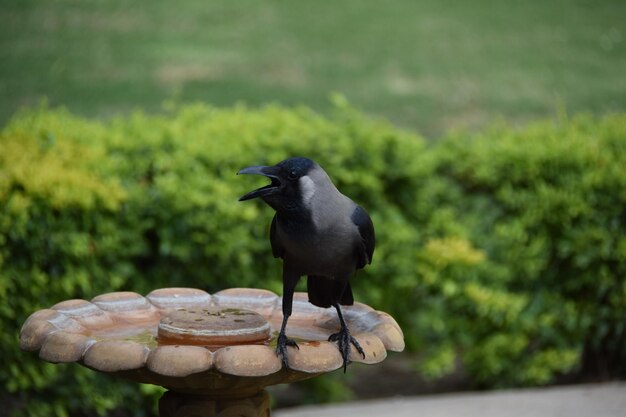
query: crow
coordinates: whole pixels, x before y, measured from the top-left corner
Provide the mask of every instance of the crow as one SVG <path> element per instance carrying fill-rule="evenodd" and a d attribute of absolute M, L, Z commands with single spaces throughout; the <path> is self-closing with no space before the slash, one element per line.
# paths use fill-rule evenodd
<path fill-rule="evenodd" d="M 367 212 L 337 189 L 325 171 L 311 159 L 300 157 L 292 157 L 272 166 L 253 166 L 242 169 L 237 174 L 258 174 L 269 178 L 272 183 L 241 196 L 240 201 L 260 198 L 276 211 L 270 227 L 270 240 L 273 256 L 283 260 L 283 321 L 277 340 L 277 353 L 285 367 L 289 368 L 287 346 L 298 348 L 297 343 L 285 335 L 287 322 L 292 312 L 293 295 L 297 283 L 302 276 L 307 276 L 307 289 L 309 302 L 319 307 L 336 309 L 340 324 L 340 331 L 330 336 L 328 341 L 336 341 L 343 360 L 344 373 L 348 362 L 351 343 L 364 358 L 364 351 L 358 342 L 350 333 L 342 314 L 340 305 L 352 305 L 354 301 L 349 279 L 356 271 L 371 263 L 375 246 L 374 226 Z"/>

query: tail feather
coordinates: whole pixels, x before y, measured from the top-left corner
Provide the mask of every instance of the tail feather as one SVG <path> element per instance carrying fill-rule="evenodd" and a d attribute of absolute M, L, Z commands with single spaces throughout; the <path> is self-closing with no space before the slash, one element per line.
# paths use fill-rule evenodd
<path fill-rule="evenodd" d="M 354 300 L 351 288 L 349 282 L 320 276 L 307 276 L 307 289 L 310 302 L 316 306 L 326 308 L 338 303 L 344 305 L 352 305 Z"/>
<path fill-rule="evenodd" d="M 354 303 L 354 299 L 351 287 L 349 282 L 347 282 L 341 298 L 340 303 L 342 305 L 353 305 Z"/>

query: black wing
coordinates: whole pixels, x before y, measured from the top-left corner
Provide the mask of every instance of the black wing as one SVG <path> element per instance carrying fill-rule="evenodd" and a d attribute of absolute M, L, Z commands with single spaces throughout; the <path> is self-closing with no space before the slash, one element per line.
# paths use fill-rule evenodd
<path fill-rule="evenodd" d="M 277 236 L 276 231 L 276 214 L 272 220 L 270 231 L 270 241 L 272 249 L 273 256 L 276 258 L 282 258 L 284 253 L 284 249 Z"/>
<path fill-rule="evenodd" d="M 361 207 L 357 205 L 351 217 L 352 221 L 358 228 L 361 238 L 362 245 L 357 248 L 357 268 L 359 269 L 363 268 L 366 264 L 370 264 L 372 260 L 375 247 L 375 236 L 374 227 L 370 217 L 366 211 Z"/>

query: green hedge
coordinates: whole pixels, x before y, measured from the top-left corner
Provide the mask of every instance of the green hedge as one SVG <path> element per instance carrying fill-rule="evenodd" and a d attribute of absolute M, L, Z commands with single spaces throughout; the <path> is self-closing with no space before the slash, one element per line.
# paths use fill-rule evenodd
<path fill-rule="evenodd" d="M 434 252 L 427 249 L 421 258 L 421 279 L 428 277 L 427 291 L 414 298 L 440 298 L 440 311 L 427 307 L 429 315 L 436 314 L 443 323 L 431 333 L 437 347 L 450 340 L 450 352 L 460 347 L 464 364 L 475 382 L 484 386 L 534 385 L 550 382 L 556 374 L 576 370 L 602 377 L 626 376 L 626 168 L 626 114 L 597 119 L 586 117 L 532 125 L 522 130 L 500 127 L 470 138 L 453 136 L 433 148 L 437 162 L 432 178 L 415 196 L 416 201 L 435 201 L 436 205 L 413 210 L 435 235 L 450 235 L 469 240 L 475 248 L 475 269 L 469 271 L 459 259 L 456 264 L 435 256 L 451 250 L 446 244 Z M 418 334 L 429 334 L 427 324 Z"/>
<path fill-rule="evenodd" d="M 534 125 L 520 130 L 500 126 L 475 137 L 454 136 L 427 146 L 422 139 L 382 122 L 368 120 L 338 99 L 333 114 L 326 118 L 304 108 L 294 109 L 272 106 L 260 109 L 184 106 L 155 117 L 138 113 L 104 123 L 81 118 L 62 110 L 43 107 L 17 113 L 0 134 L 0 314 L 2 329 L 0 352 L 8 365 L 0 368 L 0 396 L 11 397 L 13 411 L 40 416 L 108 410 L 123 405 L 139 415 L 153 403 L 155 388 L 124 385 L 74 365 L 49 365 L 17 349 L 19 327 L 31 312 L 69 298 L 90 298 L 102 292 L 129 290 L 144 294 L 162 286 L 190 286 L 212 291 L 243 285 L 281 291 L 280 262 L 272 258 L 267 237 L 271 209 L 261 204 L 239 204 L 236 198 L 256 185 L 235 176 L 239 168 L 254 164 L 272 164 L 288 156 L 304 155 L 320 161 L 341 189 L 369 210 L 376 226 L 378 243 L 373 265 L 358 274 L 353 286 L 357 299 L 394 314 L 404 329 L 409 349 L 423 354 L 418 370 L 433 379 L 452 371 L 458 358 L 477 387 L 547 384 L 558 374 L 580 369 L 584 358 L 602 358 L 607 369 L 615 375 L 625 374 L 624 314 L 626 304 L 626 115 L 568 120 Z"/>

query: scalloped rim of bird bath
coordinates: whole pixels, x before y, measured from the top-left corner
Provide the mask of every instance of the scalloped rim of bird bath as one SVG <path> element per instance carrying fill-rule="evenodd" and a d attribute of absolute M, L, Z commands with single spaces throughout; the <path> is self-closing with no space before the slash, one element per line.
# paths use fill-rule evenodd
<path fill-rule="evenodd" d="M 287 332 L 288 336 L 297 339 L 300 349 L 289 348 L 290 369 L 285 369 L 275 351 L 275 344 L 269 341 L 209 348 L 190 344 L 161 344 L 156 340 L 160 320 L 175 311 L 182 309 L 245 309 L 258 313 L 269 323 L 272 335 L 276 335 L 282 320 L 282 303 L 280 297 L 267 290 L 240 288 L 224 290 L 211 295 L 202 290 L 190 288 L 165 288 L 153 291 L 145 297 L 133 292 L 116 292 L 100 295 L 89 301 L 77 299 L 65 301 L 32 314 L 23 325 L 20 334 L 20 349 L 27 351 L 38 351 L 40 359 L 55 363 L 78 363 L 95 370 L 140 382 L 159 385 L 177 392 L 230 397 L 253 395 L 269 385 L 297 381 L 339 369 L 343 362 L 336 343 L 327 341 L 328 336 L 339 329 L 339 323 L 334 310 L 315 307 L 308 302 L 306 293 L 296 293 Z M 379 363 L 386 358 L 387 350 L 399 352 L 405 348 L 402 330 L 391 316 L 361 303 L 343 307 L 344 317 L 352 333 L 364 349 L 365 357 L 351 353 L 350 361 L 368 364 Z"/>

